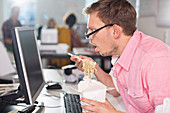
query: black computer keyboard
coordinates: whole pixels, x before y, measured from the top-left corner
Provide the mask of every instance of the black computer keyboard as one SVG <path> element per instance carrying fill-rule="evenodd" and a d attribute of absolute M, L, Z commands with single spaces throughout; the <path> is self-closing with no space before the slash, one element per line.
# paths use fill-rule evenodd
<path fill-rule="evenodd" d="M 64 98 L 65 109 L 66 113 L 82 113 L 82 110 L 80 102 L 80 96 L 75 94 L 72 94 L 64 93 L 63 99 Z"/>

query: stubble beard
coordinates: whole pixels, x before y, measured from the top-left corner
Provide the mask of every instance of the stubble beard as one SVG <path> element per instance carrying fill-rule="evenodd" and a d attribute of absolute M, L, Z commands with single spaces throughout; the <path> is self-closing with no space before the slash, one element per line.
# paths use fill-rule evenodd
<path fill-rule="evenodd" d="M 101 56 L 105 56 L 103 57 L 107 56 L 110 56 L 117 55 L 118 46 L 115 46 L 117 47 L 113 47 L 110 51 L 107 51 L 103 53 L 99 52 Z"/>

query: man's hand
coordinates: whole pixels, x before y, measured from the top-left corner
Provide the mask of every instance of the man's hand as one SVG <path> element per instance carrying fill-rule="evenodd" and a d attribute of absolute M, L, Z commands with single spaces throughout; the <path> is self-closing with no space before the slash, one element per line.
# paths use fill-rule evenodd
<path fill-rule="evenodd" d="M 106 101 L 105 102 L 101 102 L 85 98 L 83 98 L 82 96 L 81 101 L 86 103 L 91 105 L 81 105 L 82 108 L 89 111 L 93 111 L 91 112 L 89 113 L 123 113 L 119 111 L 118 111 L 113 107 L 111 103 L 110 104 L 106 98 Z"/>
<path fill-rule="evenodd" d="M 76 58 L 77 57 L 81 58 L 82 59 L 87 59 L 94 62 L 94 60 L 93 59 L 89 57 L 83 56 L 79 55 L 81 56 L 79 56 L 74 55 L 69 59 L 75 62 L 77 64 L 75 64 L 77 68 L 81 71 L 84 71 L 82 67 L 83 67 L 83 61 Z"/>

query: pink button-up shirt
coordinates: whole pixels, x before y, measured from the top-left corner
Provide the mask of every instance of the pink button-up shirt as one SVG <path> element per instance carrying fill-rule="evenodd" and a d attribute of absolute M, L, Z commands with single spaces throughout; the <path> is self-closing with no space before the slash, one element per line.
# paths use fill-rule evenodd
<path fill-rule="evenodd" d="M 129 112 L 130 113 L 151 113 L 155 111 L 155 106 L 163 104 L 163 100 L 167 97 L 170 98 L 170 47 L 159 40 L 146 35 L 136 30 L 134 34 L 128 43 L 122 54 L 117 62 L 113 67 L 112 69 L 112 73 L 114 74 L 110 75 L 117 79 L 116 80 L 118 89 L 122 97 Z"/>

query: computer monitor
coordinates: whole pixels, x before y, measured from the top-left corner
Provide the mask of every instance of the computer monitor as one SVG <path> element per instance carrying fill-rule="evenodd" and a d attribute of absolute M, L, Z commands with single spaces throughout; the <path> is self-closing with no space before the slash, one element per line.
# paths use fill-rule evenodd
<path fill-rule="evenodd" d="M 56 45 L 58 42 L 58 30 L 56 29 L 42 29 L 41 34 L 41 44 L 48 44 L 46 45 L 51 44 L 52 44 Z"/>
<path fill-rule="evenodd" d="M 36 100 L 39 95 L 45 84 L 43 76 L 42 66 L 40 58 L 40 54 L 37 48 L 35 31 L 34 30 L 33 28 L 20 27 L 16 27 L 12 30 L 13 48 L 14 56 L 15 60 L 20 83 L 20 87 L 25 99 L 25 103 L 27 104 L 31 104 L 32 105 Z"/>

